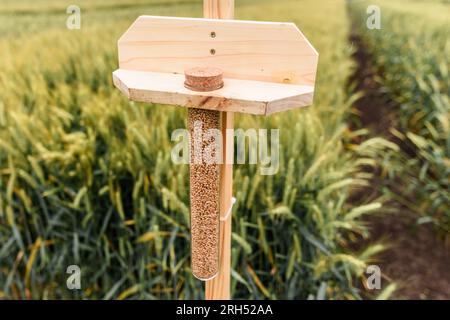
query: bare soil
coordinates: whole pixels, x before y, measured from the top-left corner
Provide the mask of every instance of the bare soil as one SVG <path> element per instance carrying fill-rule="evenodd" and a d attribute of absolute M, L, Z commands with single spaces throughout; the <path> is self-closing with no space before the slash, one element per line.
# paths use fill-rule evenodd
<path fill-rule="evenodd" d="M 389 244 L 388 249 L 378 255 L 376 263 L 380 266 L 383 276 L 383 288 L 390 280 L 400 285 L 393 298 L 400 299 L 450 299 L 450 250 L 437 236 L 436 230 L 430 225 L 417 225 L 417 215 L 398 203 L 392 202 L 386 205 L 391 209 L 387 214 L 371 216 L 365 220 L 370 229 L 372 237 L 363 244 L 379 242 Z M 349 83 L 357 91 L 362 92 L 362 97 L 355 102 L 354 109 L 357 116 L 355 127 L 369 128 L 372 136 L 382 136 L 399 144 L 408 155 L 414 156 L 414 151 L 411 147 L 399 141 L 389 133 L 389 129 L 396 126 L 396 116 L 395 111 L 397 107 L 377 80 L 383 75 L 373 67 L 372 58 L 362 39 L 356 34 L 352 34 L 349 40 L 356 50 L 353 57 L 357 65 L 356 69 Z M 371 187 L 360 191 L 352 197 L 356 201 L 370 197 L 374 197 L 380 194 L 381 181 L 379 177 L 374 179 Z"/>

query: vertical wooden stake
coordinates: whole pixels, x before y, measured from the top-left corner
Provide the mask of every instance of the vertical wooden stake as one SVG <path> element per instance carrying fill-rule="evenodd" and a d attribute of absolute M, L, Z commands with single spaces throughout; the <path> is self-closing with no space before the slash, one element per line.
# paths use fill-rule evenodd
<path fill-rule="evenodd" d="M 220 222 L 219 262 L 219 273 L 215 278 L 206 282 L 205 287 L 205 299 L 210 300 L 226 300 L 230 299 L 230 284 L 231 254 L 231 225 L 232 219 L 230 214 L 227 219 Z M 222 218 L 226 215 L 231 206 L 233 175 L 233 165 L 225 160 L 233 159 L 233 149 L 234 145 L 227 140 L 233 139 L 234 135 L 227 135 L 227 129 L 234 129 L 234 120 L 233 113 L 229 112 L 222 112 L 221 117 L 221 128 L 223 140 L 222 151 L 224 162 L 221 166 L 220 181 L 220 213 Z M 204 0 L 204 17 L 216 19 L 234 19 L 234 0 Z M 220 39 L 220 33 L 216 36 Z"/>

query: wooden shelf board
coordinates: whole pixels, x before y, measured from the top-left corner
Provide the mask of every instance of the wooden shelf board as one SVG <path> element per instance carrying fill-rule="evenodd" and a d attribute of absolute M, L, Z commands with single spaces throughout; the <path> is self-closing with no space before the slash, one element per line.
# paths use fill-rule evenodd
<path fill-rule="evenodd" d="M 218 90 L 207 92 L 195 92 L 184 87 L 185 78 L 183 74 L 164 73 L 119 69 L 113 72 L 113 82 L 118 89 L 132 101 L 183 106 L 188 107 L 222 111 L 246 113 L 260 115 L 266 115 L 295 108 L 307 106 L 312 104 L 314 90 L 314 86 L 288 84 L 236 79 L 224 79 L 224 87 Z"/>

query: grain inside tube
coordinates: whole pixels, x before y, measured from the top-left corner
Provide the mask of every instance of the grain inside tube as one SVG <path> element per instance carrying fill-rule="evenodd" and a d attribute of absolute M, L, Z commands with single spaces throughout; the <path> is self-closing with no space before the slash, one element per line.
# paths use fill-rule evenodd
<path fill-rule="evenodd" d="M 205 140 L 205 133 L 214 129 L 220 132 L 220 111 L 191 108 L 188 111 L 188 126 L 190 134 L 190 192 L 191 214 L 191 257 L 192 271 L 195 277 L 204 281 L 212 279 L 219 272 L 219 232 L 220 228 L 219 195 L 220 163 L 214 160 L 220 159 L 220 143 L 214 135 Z M 185 71 L 185 87 L 191 90 L 205 92 L 219 89 L 223 86 L 222 73 L 221 69 L 210 67 L 196 67 Z M 206 154 L 211 161 L 205 159 Z"/>

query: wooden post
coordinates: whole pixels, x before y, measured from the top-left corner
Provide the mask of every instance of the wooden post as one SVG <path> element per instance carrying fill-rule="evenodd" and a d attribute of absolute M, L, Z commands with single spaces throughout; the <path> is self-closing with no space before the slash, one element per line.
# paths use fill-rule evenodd
<path fill-rule="evenodd" d="M 220 222 L 219 259 L 219 272 L 216 277 L 210 280 L 205 283 L 205 299 L 210 300 L 226 300 L 230 299 L 230 290 L 231 248 L 231 232 L 232 218 L 230 214 L 226 220 Z M 227 139 L 234 137 L 226 134 L 227 129 L 234 129 L 234 118 L 232 112 L 221 112 L 221 128 L 223 140 L 222 151 L 224 162 L 221 166 L 220 181 L 220 215 L 224 218 L 231 206 L 233 175 L 233 165 L 225 161 L 233 158 L 233 143 L 229 143 Z M 216 19 L 234 19 L 234 0 L 204 0 L 204 17 Z"/>
<path fill-rule="evenodd" d="M 207 119 L 209 127 L 222 130 L 222 164 L 215 163 L 189 169 L 194 181 L 202 180 L 203 184 L 191 185 L 191 211 L 196 213 L 195 225 L 191 223 L 192 238 L 196 235 L 193 258 L 193 274 L 201 279 L 212 279 L 206 281 L 205 299 L 230 299 L 231 251 L 231 217 L 228 213 L 232 205 L 233 144 L 234 134 L 227 134 L 228 129 L 233 129 L 233 112 L 247 113 L 266 116 L 273 113 L 311 105 L 313 99 L 318 60 L 318 53 L 293 23 L 277 23 L 234 20 L 234 0 L 204 0 L 204 17 L 209 19 L 168 17 L 140 16 L 118 41 L 119 69 L 113 72 L 113 80 L 116 87 L 130 100 L 150 103 L 154 106 L 165 104 L 187 107 L 190 121 L 195 123 L 196 115 Z M 223 73 L 213 70 L 208 68 L 219 68 Z"/>

